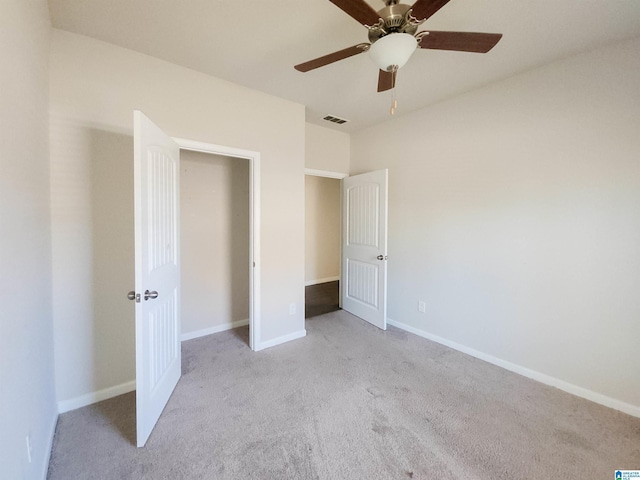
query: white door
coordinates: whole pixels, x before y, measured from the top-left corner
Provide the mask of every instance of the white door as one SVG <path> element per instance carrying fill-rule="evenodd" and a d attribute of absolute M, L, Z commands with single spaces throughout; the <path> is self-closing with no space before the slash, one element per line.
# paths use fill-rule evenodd
<path fill-rule="evenodd" d="M 136 382 L 137 447 L 144 446 L 178 381 L 181 374 L 180 324 L 179 201 L 179 146 L 140 111 L 134 111 L 135 267 Z"/>
<path fill-rule="evenodd" d="M 387 205 L 388 173 L 386 169 L 359 175 L 347 177 L 343 180 L 343 216 L 342 265 L 342 308 L 386 331 L 387 248 Z"/>

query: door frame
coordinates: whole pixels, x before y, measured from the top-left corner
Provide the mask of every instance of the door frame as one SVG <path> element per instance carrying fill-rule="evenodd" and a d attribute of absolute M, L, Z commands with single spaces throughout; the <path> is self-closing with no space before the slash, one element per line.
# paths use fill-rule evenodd
<path fill-rule="evenodd" d="M 327 178 L 337 179 L 341 181 L 345 178 L 349 176 L 349 174 L 345 173 L 321 170 L 316 169 L 304 168 L 304 176 L 315 176 Z M 340 243 L 339 247 L 340 263 L 340 277 L 342 276 L 342 241 L 343 237 L 342 214 L 342 206 L 343 202 L 342 193 L 342 184 L 340 187 Z M 339 307 L 342 308 L 343 292 L 343 285 L 342 278 L 340 278 L 339 286 Z"/>
<path fill-rule="evenodd" d="M 261 329 L 260 306 L 261 293 L 260 282 L 260 152 L 172 137 L 180 149 L 241 159 L 247 159 L 249 163 L 249 203 L 250 207 L 249 218 L 249 326 L 250 349 L 254 351 L 260 350 L 261 340 Z"/>

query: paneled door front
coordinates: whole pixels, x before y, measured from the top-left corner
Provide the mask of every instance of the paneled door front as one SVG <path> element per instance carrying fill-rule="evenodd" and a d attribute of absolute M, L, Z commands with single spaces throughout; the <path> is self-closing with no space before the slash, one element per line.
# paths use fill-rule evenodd
<path fill-rule="evenodd" d="M 342 257 L 342 305 L 343 309 L 386 331 L 387 247 L 387 205 L 388 173 L 387 169 L 344 178 L 343 183 L 343 224 Z"/>
<path fill-rule="evenodd" d="M 135 261 L 136 409 L 137 447 L 144 446 L 170 397 L 181 375 L 180 325 L 179 171 L 180 151 L 177 144 L 140 111 L 134 111 Z"/>

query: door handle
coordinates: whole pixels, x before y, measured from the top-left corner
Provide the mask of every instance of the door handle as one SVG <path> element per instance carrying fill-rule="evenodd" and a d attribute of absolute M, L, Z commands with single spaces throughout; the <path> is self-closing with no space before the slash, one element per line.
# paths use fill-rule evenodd
<path fill-rule="evenodd" d="M 136 294 L 135 291 L 129 291 L 127 295 L 128 300 L 134 300 L 137 302 L 135 303 L 140 303 L 140 294 Z"/>
<path fill-rule="evenodd" d="M 154 299 L 158 297 L 158 292 L 156 291 L 152 291 L 146 290 L 144 294 L 144 300 L 146 301 L 150 299 Z"/>
<path fill-rule="evenodd" d="M 383 260 L 387 260 L 387 256 L 380 255 L 379 254 L 376 258 L 381 261 Z"/>

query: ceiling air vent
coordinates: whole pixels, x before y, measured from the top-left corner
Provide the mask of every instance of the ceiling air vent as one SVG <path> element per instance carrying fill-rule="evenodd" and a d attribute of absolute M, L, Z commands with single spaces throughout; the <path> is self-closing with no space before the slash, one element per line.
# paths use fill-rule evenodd
<path fill-rule="evenodd" d="M 338 124 L 343 124 L 348 122 L 349 120 L 344 119 L 330 115 L 328 115 L 323 118 L 323 119 L 330 122 Z"/>

